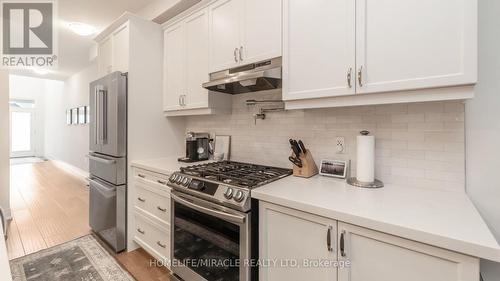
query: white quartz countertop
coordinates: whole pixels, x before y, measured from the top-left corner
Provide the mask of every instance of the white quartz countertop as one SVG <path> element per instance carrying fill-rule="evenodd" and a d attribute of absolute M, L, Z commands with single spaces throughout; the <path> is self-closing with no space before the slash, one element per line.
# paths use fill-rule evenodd
<path fill-rule="evenodd" d="M 162 174 L 169 175 L 177 171 L 182 167 L 201 164 L 207 163 L 212 161 L 204 161 L 192 163 L 188 163 L 178 162 L 178 157 L 164 157 L 166 158 L 149 159 L 132 161 L 131 166 Z"/>
<path fill-rule="evenodd" d="M 457 193 L 390 186 L 379 189 L 365 189 L 353 187 L 346 184 L 344 180 L 318 176 L 307 179 L 290 176 L 251 191 L 252 197 L 264 201 L 303 211 L 409 239 L 469 255 L 494 261 L 500 262 L 500 247 L 486 224 L 468 197 L 465 193 Z"/>

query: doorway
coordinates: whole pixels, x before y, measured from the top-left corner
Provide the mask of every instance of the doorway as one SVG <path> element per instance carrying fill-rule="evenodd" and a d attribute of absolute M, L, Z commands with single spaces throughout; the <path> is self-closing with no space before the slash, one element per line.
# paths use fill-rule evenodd
<path fill-rule="evenodd" d="M 9 102 L 10 108 L 10 134 L 11 138 L 10 153 L 11 158 L 27 157 L 31 157 L 35 156 L 35 128 L 34 124 L 35 112 L 35 102 L 32 100 L 12 100 Z"/>

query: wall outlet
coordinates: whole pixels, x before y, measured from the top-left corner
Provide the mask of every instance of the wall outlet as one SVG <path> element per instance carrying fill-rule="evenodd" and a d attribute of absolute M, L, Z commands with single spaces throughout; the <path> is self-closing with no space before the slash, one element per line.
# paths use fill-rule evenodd
<path fill-rule="evenodd" d="M 336 137 L 336 153 L 344 153 L 345 151 L 345 138 L 343 137 Z"/>

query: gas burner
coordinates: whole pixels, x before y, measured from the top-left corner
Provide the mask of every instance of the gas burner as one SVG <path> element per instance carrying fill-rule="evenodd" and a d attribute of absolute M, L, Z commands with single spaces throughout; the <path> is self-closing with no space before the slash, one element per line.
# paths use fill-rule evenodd
<path fill-rule="evenodd" d="M 191 166 L 181 168 L 179 172 L 173 173 L 169 179 L 168 185 L 176 191 L 184 193 L 200 198 L 231 208 L 245 212 L 251 211 L 251 191 L 252 189 L 283 178 L 292 174 L 292 170 L 280 168 L 258 165 L 228 161 L 223 161 Z"/>
<path fill-rule="evenodd" d="M 190 166 L 181 168 L 181 173 L 187 175 L 193 176 L 222 183 L 251 189 L 252 188 L 258 187 L 286 176 L 290 175 L 292 171 L 288 169 L 278 168 L 266 166 L 244 163 L 228 161 L 223 161 Z"/>

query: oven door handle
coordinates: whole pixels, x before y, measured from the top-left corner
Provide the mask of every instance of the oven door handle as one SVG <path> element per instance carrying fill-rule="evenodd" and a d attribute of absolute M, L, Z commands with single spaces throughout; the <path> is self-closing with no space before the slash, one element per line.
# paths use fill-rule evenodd
<path fill-rule="evenodd" d="M 172 194 L 171 193 L 171 198 L 176 202 L 193 209 L 206 214 L 237 224 L 244 224 L 246 219 L 245 216 L 235 215 L 237 214 L 232 214 L 222 211 L 197 205 L 176 195 Z"/>

